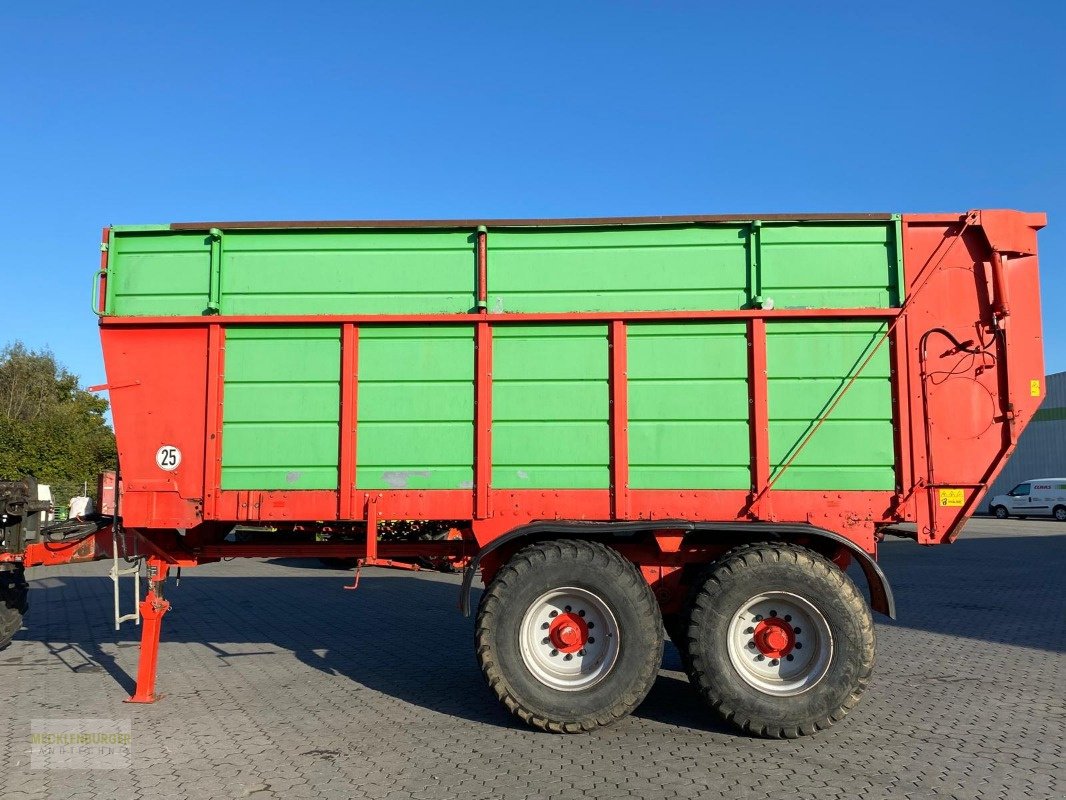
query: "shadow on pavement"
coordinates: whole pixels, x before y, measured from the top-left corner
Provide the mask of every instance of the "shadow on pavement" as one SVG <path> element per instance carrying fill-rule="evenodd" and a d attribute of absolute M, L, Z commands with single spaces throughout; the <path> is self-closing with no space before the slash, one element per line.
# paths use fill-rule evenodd
<path fill-rule="evenodd" d="M 484 683 L 473 653 L 473 622 L 457 612 L 458 586 L 454 579 L 365 570 L 358 592 L 344 592 L 345 571 L 315 567 L 312 562 L 284 560 L 285 570 L 250 564 L 254 577 L 222 576 L 223 567 L 187 571 L 179 588 L 168 584 L 168 597 L 175 606 L 163 623 L 163 642 L 201 643 L 239 668 L 242 655 L 269 657 L 272 651 L 290 651 L 307 666 L 437 712 L 502 727 L 523 727 L 496 700 Z M 882 546 L 882 564 L 895 589 L 899 613 L 897 625 L 935 633 L 1060 652 L 1066 651 L 1066 599 L 1062 577 L 1066 572 L 1066 536 L 966 538 L 951 546 L 924 549 L 910 541 L 888 540 Z M 112 631 L 111 582 L 106 576 L 63 576 L 63 587 L 32 590 L 26 626 L 17 638 L 48 642 L 51 653 L 74 671 L 105 669 L 126 692 L 133 690 L 133 679 L 101 645 L 134 647 L 140 630 Z M 682 675 L 676 650 L 667 642 L 663 672 L 636 716 L 672 725 L 710 731 L 733 731 L 704 708 Z M 165 655 L 160 667 L 164 685 L 167 667 Z"/>

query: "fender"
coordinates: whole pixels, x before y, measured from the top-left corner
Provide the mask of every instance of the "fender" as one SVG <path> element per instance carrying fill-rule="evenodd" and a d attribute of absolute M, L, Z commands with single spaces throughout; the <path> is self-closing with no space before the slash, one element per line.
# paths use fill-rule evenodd
<path fill-rule="evenodd" d="M 513 529 L 481 548 L 466 567 L 460 591 L 459 606 L 464 616 L 470 616 L 472 584 L 483 557 L 505 545 L 516 541 L 560 534 L 582 538 L 631 539 L 654 530 L 676 530 L 739 534 L 750 541 L 766 538 L 790 541 L 800 536 L 817 537 L 845 547 L 857 561 L 867 581 L 872 609 L 894 620 L 896 616 L 894 596 L 887 578 L 875 559 L 842 535 L 814 526 L 804 524 L 746 523 L 722 523 L 659 520 L 615 523 L 565 522 L 558 521 L 536 522 Z"/>

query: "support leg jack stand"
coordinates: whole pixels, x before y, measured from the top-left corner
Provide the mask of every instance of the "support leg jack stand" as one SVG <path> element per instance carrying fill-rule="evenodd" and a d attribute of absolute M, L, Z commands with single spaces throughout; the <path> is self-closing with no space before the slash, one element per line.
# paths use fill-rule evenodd
<path fill-rule="evenodd" d="M 168 564 L 162 560 L 151 558 L 148 563 L 149 590 L 145 599 L 140 606 L 142 621 L 142 637 L 136 687 L 135 693 L 124 702 L 133 703 L 154 703 L 163 696 L 155 694 L 155 685 L 162 619 L 171 606 L 164 598 L 162 588 L 168 572 Z"/>

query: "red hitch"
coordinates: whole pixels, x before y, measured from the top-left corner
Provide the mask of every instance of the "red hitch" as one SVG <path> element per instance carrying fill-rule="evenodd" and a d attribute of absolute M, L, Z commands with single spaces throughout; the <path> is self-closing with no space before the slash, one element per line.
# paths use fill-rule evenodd
<path fill-rule="evenodd" d="M 421 567 L 417 564 L 397 561 L 390 559 L 382 559 L 374 557 L 359 559 L 355 571 L 353 584 L 343 587 L 346 590 L 354 590 L 358 588 L 361 574 L 361 569 L 365 566 L 374 566 L 392 568 L 413 571 L 420 571 Z"/>

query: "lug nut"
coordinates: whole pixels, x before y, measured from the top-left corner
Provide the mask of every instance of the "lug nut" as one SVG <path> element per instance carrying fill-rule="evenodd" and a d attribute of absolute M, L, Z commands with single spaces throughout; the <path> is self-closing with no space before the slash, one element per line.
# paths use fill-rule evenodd
<path fill-rule="evenodd" d="M 794 646 L 797 649 L 801 649 L 802 647 L 802 643 L 798 642 L 796 642 Z"/>
<path fill-rule="evenodd" d="M 798 635 L 802 632 L 801 629 L 802 628 L 796 627 L 793 630 L 794 634 Z"/>
<path fill-rule="evenodd" d="M 577 612 L 580 617 L 585 617 L 586 613 L 584 609 L 582 609 Z"/>
<path fill-rule="evenodd" d="M 587 626 L 589 629 L 593 629 L 595 627 L 595 623 L 591 621 L 590 620 L 587 624 Z"/>
<path fill-rule="evenodd" d="M 589 636 L 587 640 L 588 644 L 594 644 L 596 640 L 595 641 L 595 637 Z"/>
<path fill-rule="evenodd" d="M 769 662 L 770 666 L 776 666 L 780 663 L 777 659 L 773 659 Z"/>
<path fill-rule="evenodd" d="M 791 622 L 792 618 L 791 615 L 786 614 L 783 619 L 787 622 Z"/>
<path fill-rule="evenodd" d="M 754 649 L 757 647 L 756 646 L 753 640 L 748 642 L 747 647 L 750 649 Z"/>
<path fill-rule="evenodd" d="M 771 617 L 777 617 L 777 611 L 775 610 L 771 610 L 769 613 Z"/>
<path fill-rule="evenodd" d="M 563 657 L 565 661 L 569 661 L 572 660 L 573 656 L 572 654 L 567 654 Z"/>
<path fill-rule="evenodd" d="M 765 660 L 765 656 L 761 654 L 760 654 L 755 657 L 755 660 L 760 662 L 764 660 Z"/>
<path fill-rule="evenodd" d="M 587 655 L 587 651 L 583 648 L 578 651 L 578 655 L 583 656 Z"/>
<path fill-rule="evenodd" d="M 791 654 L 786 655 L 786 660 L 791 662 L 792 661 L 794 660 L 794 656 Z"/>
<path fill-rule="evenodd" d="M 754 633 L 754 628 L 750 627 L 749 627 L 745 629 L 744 633 L 748 635 L 750 635 Z"/>
<path fill-rule="evenodd" d="M 550 638 L 546 637 L 542 639 L 542 644 L 547 646 L 550 642 Z"/>
<path fill-rule="evenodd" d="M 542 623 L 541 628 L 542 630 L 546 630 L 550 627 L 549 623 L 545 622 L 546 623 Z"/>
<path fill-rule="evenodd" d="M 553 618 L 557 617 L 559 612 L 556 610 L 552 610 L 549 614 L 549 618 Z"/>
<path fill-rule="evenodd" d="M 559 651 L 553 648 L 550 652 L 550 656 L 554 657 L 558 655 Z"/>

